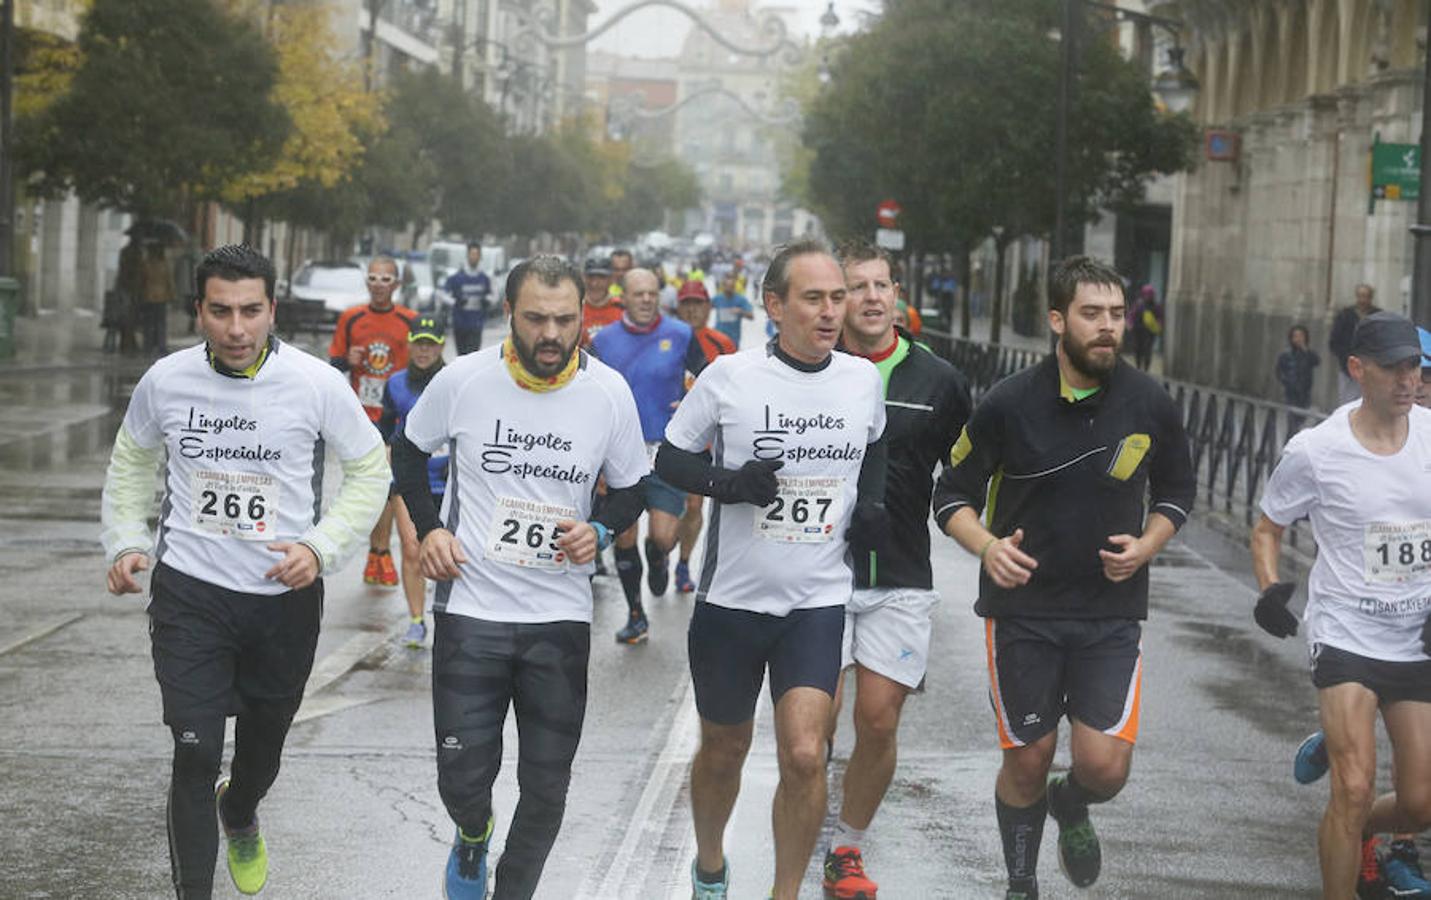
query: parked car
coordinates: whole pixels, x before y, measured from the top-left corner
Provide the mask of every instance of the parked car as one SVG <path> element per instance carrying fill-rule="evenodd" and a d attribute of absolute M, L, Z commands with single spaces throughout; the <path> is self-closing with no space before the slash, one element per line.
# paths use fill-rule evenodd
<path fill-rule="evenodd" d="M 402 286 L 400 303 L 420 312 L 434 310 L 435 274 L 430 262 L 425 259 L 410 258 L 402 261 Z"/>
<path fill-rule="evenodd" d="M 321 303 L 323 310 L 323 320 L 329 324 L 335 323 L 343 311 L 352 306 L 367 303 L 368 299 L 364 268 L 356 263 L 348 261 L 316 261 L 305 263 L 294 276 L 288 298 L 301 304 L 312 304 Z"/>

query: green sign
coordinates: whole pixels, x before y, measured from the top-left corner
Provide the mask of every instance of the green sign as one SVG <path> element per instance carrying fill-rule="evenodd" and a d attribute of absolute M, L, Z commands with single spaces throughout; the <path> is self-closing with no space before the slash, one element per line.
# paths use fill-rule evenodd
<path fill-rule="evenodd" d="M 1421 180 L 1421 153 L 1419 144 L 1377 143 L 1372 146 L 1372 199 L 1383 200 L 1418 200 Z"/>

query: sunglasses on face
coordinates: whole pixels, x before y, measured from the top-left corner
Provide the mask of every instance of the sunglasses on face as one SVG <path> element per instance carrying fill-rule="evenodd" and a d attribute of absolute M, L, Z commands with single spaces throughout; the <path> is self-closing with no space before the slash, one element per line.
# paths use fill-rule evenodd
<path fill-rule="evenodd" d="M 378 284 L 387 285 L 395 283 L 397 279 L 396 276 L 389 274 L 370 274 L 365 277 L 369 284 Z"/>

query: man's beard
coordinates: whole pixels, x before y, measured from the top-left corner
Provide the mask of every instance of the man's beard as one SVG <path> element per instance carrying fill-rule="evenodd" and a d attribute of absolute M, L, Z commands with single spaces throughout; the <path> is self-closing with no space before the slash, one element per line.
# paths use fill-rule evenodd
<path fill-rule="evenodd" d="M 513 329 L 511 335 L 513 344 L 522 365 L 530 375 L 542 378 L 550 378 L 562 372 L 569 363 L 577 345 L 575 341 L 569 346 L 564 346 L 558 341 L 541 341 L 529 347 Z M 538 361 L 536 354 L 543 349 L 557 349 L 561 354 L 557 364 L 545 365 Z"/>
<path fill-rule="evenodd" d="M 1086 344 L 1078 344 L 1065 333 L 1060 340 L 1070 364 L 1078 372 L 1088 377 L 1102 381 L 1106 379 L 1116 365 L 1121 346 L 1116 339 L 1099 337 Z M 1090 352 L 1091 348 L 1098 346 L 1111 347 L 1112 351 L 1105 361 L 1101 358 L 1095 358 Z"/>

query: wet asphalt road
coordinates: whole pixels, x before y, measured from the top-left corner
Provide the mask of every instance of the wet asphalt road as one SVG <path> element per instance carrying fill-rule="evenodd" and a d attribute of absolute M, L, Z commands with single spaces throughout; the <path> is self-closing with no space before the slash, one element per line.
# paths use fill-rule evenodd
<path fill-rule="evenodd" d="M 107 446 L 133 374 L 81 373 L 0 378 L 0 812 L 0 898 L 144 898 L 169 896 L 164 807 L 170 744 L 150 666 L 142 598 L 106 595 L 95 521 Z M 1044 897 L 1307 897 L 1316 893 L 1315 827 L 1326 788 L 1297 786 L 1290 777 L 1290 754 L 1316 721 L 1301 640 L 1275 642 L 1253 628 L 1246 551 L 1195 522 L 1172 545 L 1153 573 L 1153 612 L 1146 629 L 1143 719 L 1132 781 L 1120 797 L 1093 813 L 1104 846 L 1104 876 L 1092 890 L 1077 892 L 1058 873 L 1050 825 L 1040 868 Z M 362 586 L 355 564 L 329 578 L 324 631 L 308 698 L 290 737 L 281 776 L 261 810 L 272 861 L 267 898 L 435 898 L 452 829 L 435 790 L 427 652 L 396 646 L 405 617 L 398 593 Z M 615 578 L 597 579 L 588 722 L 574 771 L 567 816 L 538 896 L 549 898 L 675 898 L 689 895 L 688 867 L 693 851 L 685 776 L 697 733 L 684 652 L 690 599 L 672 593 L 648 601 L 653 639 L 632 649 L 610 640 L 626 613 Z M 991 801 L 998 754 L 987 698 L 982 626 L 970 610 L 977 564 L 945 539 L 935 544 L 936 586 L 941 593 L 927 693 L 908 702 L 895 781 L 871 831 L 865 859 L 885 898 L 1002 897 L 1002 864 Z M 768 699 L 763 701 L 728 844 L 734 898 L 764 897 L 772 880 L 768 803 L 777 777 Z M 503 773 L 497 785 L 497 851 L 515 799 L 515 730 L 509 720 Z M 853 735 L 847 720 L 839 734 L 831 774 L 833 807 Z M 64 437 L 35 437 L 35 421 L 63 421 Z M 820 897 L 818 867 L 812 864 L 803 896 Z M 220 871 L 216 896 L 237 896 Z"/>

